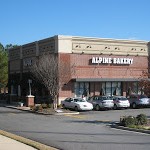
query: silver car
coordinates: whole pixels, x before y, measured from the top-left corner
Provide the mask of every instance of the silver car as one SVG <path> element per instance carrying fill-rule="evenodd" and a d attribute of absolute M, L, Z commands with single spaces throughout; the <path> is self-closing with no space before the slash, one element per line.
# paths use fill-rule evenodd
<path fill-rule="evenodd" d="M 145 106 L 149 106 L 150 105 L 150 101 L 148 97 L 145 95 L 131 94 L 133 95 L 130 95 L 129 99 L 130 105 L 133 107 L 131 108 L 135 108 Z"/>
<path fill-rule="evenodd" d="M 123 108 L 129 108 L 130 106 L 129 100 L 125 97 L 123 96 L 115 96 L 113 97 L 114 105 L 114 109 Z"/>
<path fill-rule="evenodd" d="M 103 109 L 109 109 L 107 108 L 112 109 L 114 107 L 114 103 L 112 97 L 108 96 L 93 96 L 89 98 L 88 101 L 89 102 L 93 104 L 93 108 L 98 111 L 98 110 Z"/>

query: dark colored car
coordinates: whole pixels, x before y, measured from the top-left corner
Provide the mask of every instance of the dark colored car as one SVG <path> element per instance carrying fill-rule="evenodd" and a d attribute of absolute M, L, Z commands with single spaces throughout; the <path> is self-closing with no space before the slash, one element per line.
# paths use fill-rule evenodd
<path fill-rule="evenodd" d="M 146 95 L 132 94 L 131 96 L 130 94 L 129 101 L 132 108 L 133 108 L 145 106 L 149 106 L 150 104 L 150 100 Z"/>

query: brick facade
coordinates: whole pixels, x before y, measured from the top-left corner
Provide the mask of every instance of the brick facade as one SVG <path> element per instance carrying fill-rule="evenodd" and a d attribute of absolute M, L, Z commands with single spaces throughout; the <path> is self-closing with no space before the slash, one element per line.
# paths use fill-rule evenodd
<path fill-rule="evenodd" d="M 129 87 L 135 90 L 137 82 L 141 76 L 143 71 L 148 71 L 149 65 L 148 57 L 149 55 L 149 43 L 145 41 L 119 40 L 113 39 L 108 39 L 92 38 L 84 37 L 62 36 L 58 36 L 60 35 L 45 39 L 31 43 L 23 45 L 19 47 L 9 50 L 9 92 L 13 94 L 18 94 L 18 87 L 21 87 L 21 96 L 24 92 L 24 95 L 27 94 L 28 88 L 27 82 L 30 77 L 29 73 L 30 67 L 34 63 L 36 58 L 42 55 L 47 52 L 52 53 L 58 53 L 59 58 L 59 62 L 63 65 L 67 66 L 63 73 L 68 75 L 66 80 L 59 93 L 59 99 L 61 100 L 67 97 L 72 96 L 76 96 L 76 92 L 83 92 L 83 88 L 88 89 L 88 94 L 92 95 L 97 94 L 101 94 L 105 86 L 106 90 L 110 90 L 106 88 L 110 86 L 113 88 L 118 84 L 121 89 L 121 95 L 127 95 L 127 91 Z M 106 58 L 111 60 L 111 63 L 92 63 L 93 56 L 95 58 Z M 42 87 L 37 84 L 33 84 L 39 89 L 35 89 L 35 94 L 37 93 L 41 95 L 46 94 L 46 92 Z M 114 59 L 125 59 L 128 63 L 124 63 L 116 64 L 112 63 Z M 23 85 L 21 81 L 25 81 Z M 130 62 L 128 60 L 133 60 Z"/>

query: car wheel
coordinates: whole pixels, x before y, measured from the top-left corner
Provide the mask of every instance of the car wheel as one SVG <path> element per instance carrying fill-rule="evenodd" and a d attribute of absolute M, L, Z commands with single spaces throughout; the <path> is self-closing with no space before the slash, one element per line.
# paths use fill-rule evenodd
<path fill-rule="evenodd" d="M 62 105 L 63 109 L 67 109 L 66 108 L 64 104 Z"/>
<path fill-rule="evenodd" d="M 133 103 L 132 106 L 133 109 L 137 108 L 136 107 L 136 103 Z"/>
<path fill-rule="evenodd" d="M 98 105 L 96 105 L 95 110 L 98 111 L 100 110 L 100 106 Z"/>
<path fill-rule="evenodd" d="M 76 111 L 78 111 L 78 107 L 76 105 L 74 109 Z"/>
<path fill-rule="evenodd" d="M 117 105 L 115 103 L 114 108 L 115 111 L 117 109 Z"/>

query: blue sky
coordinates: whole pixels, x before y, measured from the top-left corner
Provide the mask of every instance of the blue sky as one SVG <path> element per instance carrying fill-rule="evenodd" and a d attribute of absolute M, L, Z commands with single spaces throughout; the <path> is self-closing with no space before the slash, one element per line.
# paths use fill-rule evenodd
<path fill-rule="evenodd" d="M 56 35 L 64 35 L 83 36 L 105 38 L 126 39 L 141 40 L 150 41 L 150 0 L 0 0 L 0 41 L 3 45 L 10 44 L 16 44 L 20 45 L 35 41 L 46 38 Z"/>

